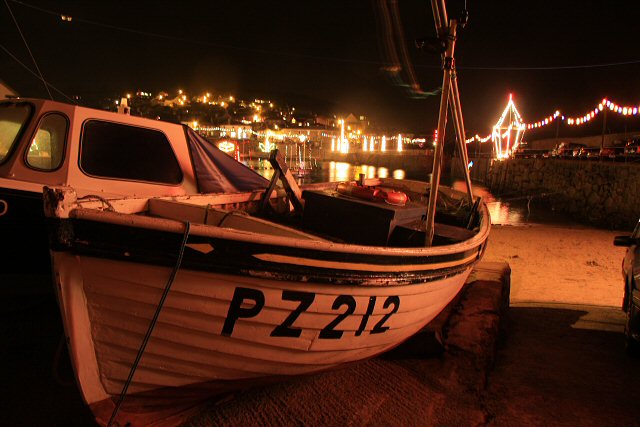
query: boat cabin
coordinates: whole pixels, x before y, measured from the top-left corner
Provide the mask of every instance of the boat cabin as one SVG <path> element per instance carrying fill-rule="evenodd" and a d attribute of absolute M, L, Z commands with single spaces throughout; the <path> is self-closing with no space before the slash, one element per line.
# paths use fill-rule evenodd
<path fill-rule="evenodd" d="M 0 229 L 11 244 L 11 251 L 30 254 L 34 251 L 48 259 L 47 235 L 42 210 L 42 192 L 44 186 L 64 185 L 73 187 L 79 196 L 96 198 L 174 196 L 205 193 L 263 190 L 268 185 L 268 181 L 225 154 L 186 126 L 47 100 L 18 98 L 0 101 Z M 16 264 L 1 256 L 1 270 Z M 40 242 L 40 248 L 34 248 L 34 240 Z"/>

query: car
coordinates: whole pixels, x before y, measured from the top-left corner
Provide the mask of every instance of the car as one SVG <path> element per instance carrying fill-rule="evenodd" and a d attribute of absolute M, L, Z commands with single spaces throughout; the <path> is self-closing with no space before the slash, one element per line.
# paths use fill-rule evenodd
<path fill-rule="evenodd" d="M 547 152 L 547 150 L 541 149 L 535 149 L 530 147 L 527 142 L 524 141 L 517 145 L 515 150 L 513 150 L 512 154 L 512 158 L 536 158 L 543 157 L 543 154 Z"/>
<path fill-rule="evenodd" d="M 624 148 L 624 156 L 629 159 L 633 160 L 640 159 L 640 137 L 635 137 L 628 140 Z"/>
<path fill-rule="evenodd" d="M 555 157 L 564 158 L 570 158 L 577 157 L 577 151 L 586 146 L 585 144 L 570 142 L 561 142 L 556 146 L 555 151 L 556 154 Z"/>
<path fill-rule="evenodd" d="M 640 356 L 640 220 L 631 235 L 616 236 L 614 239 L 614 246 L 628 247 L 622 262 L 622 273 L 624 281 L 624 294 L 622 304 L 622 309 L 626 314 L 625 331 L 625 346 L 628 353 L 635 356 Z"/>
<path fill-rule="evenodd" d="M 599 151 L 599 158 L 602 160 L 615 160 L 622 156 L 624 147 L 616 146 L 608 146 L 602 147 Z"/>
<path fill-rule="evenodd" d="M 580 159 L 584 159 L 593 160 L 598 158 L 599 156 L 600 149 L 596 147 L 583 147 L 579 149 L 578 158 Z"/>

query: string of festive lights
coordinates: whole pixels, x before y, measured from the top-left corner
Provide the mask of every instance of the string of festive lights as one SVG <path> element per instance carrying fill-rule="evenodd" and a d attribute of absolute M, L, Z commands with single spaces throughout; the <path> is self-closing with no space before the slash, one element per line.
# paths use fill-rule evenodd
<path fill-rule="evenodd" d="M 527 129 L 534 129 L 543 127 L 549 125 L 559 118 L 568 125 L 572 126 L 583 125 L 594 119 L 597 115 L 606 110 L 625 116 L 635 116 L 639 114 L 640 105 L 630 106 L 623 106 L 611 101 L 604 97 L 598 105 L 581 116 L 571 117 L 566 117 L 557 110 L 553 115 L 541 120 L 527 124 Z"/>
<path fill-rule="evenodd" d="M 564 121 L 566 125 L 573 126 L 583 125 L 591 121 L 598 115 L 606 110 L 624 116 L 635 116 L 640 115 L 640 105 L 624 106 L 618 104 L 612 101 L 607 98 L 603 98 L 596 107 L 581 116 L 567 117 L 557 110 L 551 115 L 537 121 L 525 124 L 527 130 L 531 130 L 541 128 L 557 122 L 557 120 Z M 470 138 L 466 139 L 466 143 L 478 142 L 482 143 L 486 142 L 494 136 L 493 132 L 485 137 L 481 137 L 477 134 Z"/>
<path fill-rule="evenodd" d="M 491 139 L 492 135 L 493 134 L 490 134 L 485 137 L 480 137 L 477 133 L 476 135 L 472 137 L 465 140 L 465 141 L 467 144 L 476 141 L 482 143 L 486 142 Z"/>

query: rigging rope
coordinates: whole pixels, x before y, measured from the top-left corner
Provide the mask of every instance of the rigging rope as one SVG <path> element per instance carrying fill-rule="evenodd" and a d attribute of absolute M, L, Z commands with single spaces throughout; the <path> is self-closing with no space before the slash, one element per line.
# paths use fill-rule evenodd
<path fill-rule="evenodd" d="M 77 101 L 71 98 L 59 89 L 42 79 L 42 77 L 40 76 L 23 63 L 4 46 L 0 43 L 0 49 L 4 50 L 7 54 L 27 71 L 33 75 L 38 79 L 63 96 L 67 99 L 72 103 L 77 104 Z"/>
<path fill-rule="evenodd" d="M 47 83 L 44 78 L 40 69 L 23 34 L 19 25 L 11 9 L 7 0 L 4 0 L 6 6 L 14 22 L 30 56 L 42 81 L 43 82 L 51 100 L 54 99 L 50 91 Z"/>
<path fill-rule="evenodd" d="M 127 391 L 135 373 L 144 351 L 154 329 L 160 313 L 163 307 L 164 303 L 179 269 L 182 261 L 190 230 L 190 222 L 186 220 L 183 238 L 176 263 L 169 278 L 150 324 L 144 337 L 135 359 L 132 365 L 128 376 L 107 426 L 111 427 L 126 396 Z"/>

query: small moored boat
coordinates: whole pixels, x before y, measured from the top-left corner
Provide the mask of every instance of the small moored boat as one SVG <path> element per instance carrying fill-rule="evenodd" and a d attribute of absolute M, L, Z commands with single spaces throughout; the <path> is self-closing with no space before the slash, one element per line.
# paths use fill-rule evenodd
<path fill-rule="evenodd" d="M 207 399 L 240 388 L 293 376 L 323 371 L 374 356 L 400 344 L 431 321 L 459 292 L 475 263 L 482 257 L 490 228 L 490 217 L 481 199 L 472 196 L 470 177 L 465 167 L 467 193 L 439 186 L 449 101 L 463 165 L 468 163 L 461 110 L 453 59 L 457 22 L 447 18 L 443 1 L 431 1 L 442 54 L 444 73 L 433 170 L 430 183 L 362 178 L 357 182 L 312 184 L 298 189 L 292 174 L 275 151 L 270 160 L 276 171 L 268 186 L 248 173 L 238 164 L 209 168 L 208 156 L 200 157 L 197 183 L 240 180 L 246 184 L 244 191 L 233 185 L 216 194 L 155 196 L 123 198 L 84 194 L 80 198 L 72 186 L 46 187 L 44 194 L 55 283 L 75 374 L 85 399 L 101 424 L 128 424 L 172 423 L 180 413 Z M 203 151 L 206 145 L 196 144 L 192 152 Z"/>
<path fill-rule="evenodd" d="M 118 420 L 128 422 L 166 417 L 167 402 L 173 410 L 242 387 L 288 376 L 313 373 L 377 355 L 401 343 L 431 321 L 459 291 L 476 261 L 482 256 L 490 226 L 485 205 L 476 202 L 475 211 L 465 204 L 465 194 L 442 188 L 433 246 L 424 247 L 424 230 L 419 229 L 426 206 L 427 184 L 408 181 L 370 180 L 363 183 L 315 185 L 301 193 L 305 204 L 302 215 L 278 216 L 273 212 L 289 207 L 287 195 L 281 190 L 269 199 L 269 215 L 259 215 L 265 192 L 127 199 L 78 199 L 70 187 L 45 189 L 46 214 L 51 224 L 54 276 L 71 356 L 82 392 L 100 422 L 107 422 L 124 387 L 128 390 Z M 407 195 L 405 205 L 392 205 L 376 190 Z M 366 197 L 376 192 L 379 200 Z"/>

